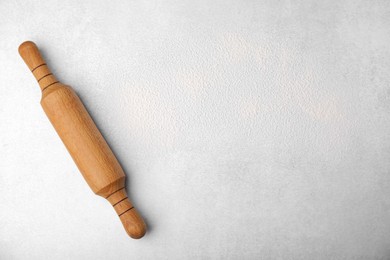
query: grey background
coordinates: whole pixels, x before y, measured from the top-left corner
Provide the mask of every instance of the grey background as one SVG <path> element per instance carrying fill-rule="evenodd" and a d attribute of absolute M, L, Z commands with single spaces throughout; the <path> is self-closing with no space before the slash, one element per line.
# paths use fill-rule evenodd
<path fill-rule="evenodd" d="M 0 1 L 0 259 L 390 259 L 390 48 L 390 1 L 77 1 Z M 39 105 L 40 91 L 33 77 L 17 53 L 19 43 L 31 39 L 38 44 L 52 69 L 61 81 L 74 87 L 84 102 L 125 169 L 128 179 L 127 187 L 134 202 L 147 221 L 151 231 L 137 242 L 127 237 L 113 209 L 105 200 L 94 195 L 86 184 Z"/>

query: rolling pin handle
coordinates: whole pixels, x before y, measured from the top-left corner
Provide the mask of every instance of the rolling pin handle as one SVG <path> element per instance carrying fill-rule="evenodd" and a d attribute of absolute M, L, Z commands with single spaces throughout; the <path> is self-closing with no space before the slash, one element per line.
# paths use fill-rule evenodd
<path fill-rule="evenodd" d="M 106 198 L 114 208 L 122 223 L 128 235 L 134 239 L 138 239 L 144 236 L 146 232 L 146 226 L 142 218 L 138 212 L 134 207 L 129 199 L 126 191 L 124 187 L 114 192 Z"/>
<path fill-rule="evenodd" d="M 42 91 L 46 89 L 46 88 L 59 82 L 49 69 L 38 48 L 36 44 L 30 41 L 26 41 L 20 45 L 18 50 L 20 55 L 30 70 L 33 74 L 39 84 Z"/>

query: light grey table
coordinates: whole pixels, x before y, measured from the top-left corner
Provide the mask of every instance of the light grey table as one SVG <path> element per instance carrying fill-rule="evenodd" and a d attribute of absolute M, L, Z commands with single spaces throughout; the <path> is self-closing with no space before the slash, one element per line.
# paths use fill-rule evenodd
<path fill-rule="evenodd" d="M 0 1 L 0 259 L 390 259 L 390 1 L 76 1 Z M 145 217 L 150 228 L 148 235 L 138 241 L 128 238 L 109 203 L 91 193 L 40 107 L 40 90 L 17 52 L 18 45 L 25 40 L 36 41 L 59 80 L 74 87 L 84 102 L 126 171 L 129 181 L 126 185 L 135 204 Z"/>

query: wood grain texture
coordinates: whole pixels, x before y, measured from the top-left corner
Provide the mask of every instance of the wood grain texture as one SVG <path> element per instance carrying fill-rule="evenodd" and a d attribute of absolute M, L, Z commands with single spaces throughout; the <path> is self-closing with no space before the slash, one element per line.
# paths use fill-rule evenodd
<path fill-rule="evenodd" d="M 51 73 L 48 67 L 40 54 L 36 45 L 32 42 L 27 41 L 20 45 L 19 52 L 22 57 L 40 85 L 42 92 L 41 104 L 45 112 L 73 159 L 84 178 L 94 193 L 107 199 L 114 208 L 121 220 L 127 233 L 133 238 L 140 238 L 146 233 L 146 226 L 143 220 L 131 203 L 127 195 L 125 188 L 125 175 L 120 165 L 115 156 L 93 121 L 80 99 L 71 87 L 61 84 Z"/>

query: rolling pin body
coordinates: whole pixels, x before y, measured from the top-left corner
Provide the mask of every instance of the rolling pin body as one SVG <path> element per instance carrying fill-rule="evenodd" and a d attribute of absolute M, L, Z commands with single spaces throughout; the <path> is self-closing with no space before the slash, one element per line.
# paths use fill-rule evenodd
<path fill-rule="evenodd" d="M 143 220 L 128 198 L 125 187 L 125 175 L 119 163 L 79 98 L 71 87 L 61 84 L 53 75 L 42 58 L 35 44 L 31 42 L 24 42 L 19 48 L 19 52 L 22 57 L 36 78 L 42 90 L 42 95 L 41 104 L 45 112 L 73 159 L 84 178 L 95 194 L 99 195 L 107 199 L 114 208 L 121 220 L 127 233 L 134 238 L 140 238 L 146 233 L 146 226 Z"/>

